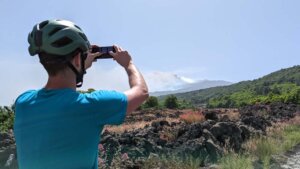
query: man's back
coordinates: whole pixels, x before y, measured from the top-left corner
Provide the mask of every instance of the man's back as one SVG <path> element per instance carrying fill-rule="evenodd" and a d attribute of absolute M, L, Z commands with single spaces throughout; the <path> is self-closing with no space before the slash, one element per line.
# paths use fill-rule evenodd
<path fill-rule="evenodd" d="M 122 93 L 111 91 L 96 91 L 89 94 L 83 94 L 69 88 L 61 89 L 49 90 L 45 89 L 28 91 L 19 96 L 16 102 L 16 115 L 14 127 L 14 131 L 16 139 L 18 159 L 20 169 L 48 168 L 57 169 L 91 168 L 96 169 L 97 167 L 99 137 L 104 124 L 118 124 L 122 123 L 125 117 L 127 105 L 127 97 Z"/>
<path fill-rule="evenodd" d="M 83 83 L 83 79 L 87 69 L 91 67 L 93 62 L 100 57 L 103 53 L 99 52 L 93 53 L 92 48 L 98 45 L 91 45 L 88 39 L 80 27 L 71 21 L 57 19 L 43 21 L 35 25 L 29 34 L 27 40 L 29 44 L 28 51 L 31 56 L 38 55 L 40 62 L 48 73 L 48 80 L 43 89 L 39 90 L 33 90 L 25 92 L 16 99 L 16 113 L 14 126 L 14 130 L 17 148 L 17 157 L 20 169 L 74 169 L 79 168 L 84 169 L 97 168 L 98 144 L 101 130 L 105 124 L 119 124 L 123 122 L 125 115 L 133 111 L 145 101 L 149 97 L 147 85 L 143 77 L 133 62 L 129 53 L 118 46 L 114 45 L 114 51 L 109 53 L 118 64 L 123 67 L 127 74 L 130 88 L 123 93 L 112 91 L 96 91 L 89 94 L 80 94 L 75 91 L 77 87 L 81 87 Z"/>

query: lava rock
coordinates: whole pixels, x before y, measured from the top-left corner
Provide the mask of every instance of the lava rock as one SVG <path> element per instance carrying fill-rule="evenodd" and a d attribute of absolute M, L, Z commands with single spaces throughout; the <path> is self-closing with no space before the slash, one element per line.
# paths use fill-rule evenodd
<path fill-rule="evenodd" d="M 207 119 L 211 120 L 218 121 L 219 119 L 216 111 L 209 111 L 204 113 L 205 115 L 205 119 L 206 119 L 209 120 Z"/>
<path fill-rule="evenodd" d="M 226 140 L 229 140 L 229 146 L 233 148 L 234 150 L 238 151 L 241 147 L 242 139 L 243 141 L 241 134 L 242 132 L 236 124 L 232 122 L 220 122 L 216 124 L 210 129 L 210 131 L 219 142 L 224 146 L 226 145 Z"/>

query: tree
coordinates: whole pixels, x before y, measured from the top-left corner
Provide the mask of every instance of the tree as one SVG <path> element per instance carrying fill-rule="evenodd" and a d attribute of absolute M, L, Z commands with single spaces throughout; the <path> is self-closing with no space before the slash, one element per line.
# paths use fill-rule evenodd
<path fill-rule="evenodd" d="M 164 103 L 165 107 L 172 109 L 175 109 L 179 107 L 178 101 L 176 96 L 172 95 L 168 96 L 166 97 L 168 98 L 166 98 Z"/>
<path fill-rule="evenodd" d="M 299 104 L 300 102 L 300 88 L 298 88 L 293 90 L 288 94 L 286 94 L 284 101 L 284 102 L 288 103 L 292 103 Z"/>
<path fill-rule="evenodd" d="M 179 101 L 181 100 L 178 101 L 179 105 L 179 109 L 185 109 L 190 108 L 194 108 L 194 106 L 189 102 L 184 99 L 183 100 Z"/>
<path fill-rule="evenodd" d="M 150 96 L 146 101 L 144 104 L 145 108 L 158 107 L 159 103 L 158 105 L 158 101 L 157 97 L 153 96 Z"/>

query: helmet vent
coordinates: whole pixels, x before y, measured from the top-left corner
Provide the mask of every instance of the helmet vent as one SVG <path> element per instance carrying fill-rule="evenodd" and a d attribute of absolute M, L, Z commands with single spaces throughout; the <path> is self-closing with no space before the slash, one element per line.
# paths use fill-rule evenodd
<path fill-rule="evenodd" d="M 52 43 L 52 46 L 57 47 L 62 47 L 67 45 L 73 42 L 70 38 L 66 37 L 64 37 Z"/>
<path fill-rule="evenodd" d="M 82 33 L 79 33 L 80 36 L 86 41 L 88 41 L 86 36 Z"/>
<path fill-rule="evenodd" d="M 56 28 L 49 33 L 48 35 L 51 36 L 57 32 L 63 29 L 62 27 L 58 27 Z"/>
<path fill-rule="evenodd" d="M 78 26 L 76 25 L 75 25 L 74 26 L 80 30 L 82 29 Z"/>
<path fill-rule="evenodd" d="M 49 23 L 49 21 L 44 21 L 39 24 L 39 29 L 41 29 Z"/>

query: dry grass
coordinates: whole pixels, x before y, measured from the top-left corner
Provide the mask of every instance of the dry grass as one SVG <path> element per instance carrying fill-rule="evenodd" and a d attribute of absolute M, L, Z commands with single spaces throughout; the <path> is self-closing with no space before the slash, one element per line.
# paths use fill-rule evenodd
<path fill-rule="evenodd" d="M 252 164 L 252 160 L 250 156 L 245 155 L 241 154 L 229 153 L 227 154 L 221 158 L 219 162 L 220 168 L 225 169 L 251 169 L 253 168 Z"/>
<path fill-rule="evenodd" d="M 169 122 L 169 123 L 174 122 L 179 122 L 179 119 L 170 118 L 166 117 L 168 118 L 159 118 L 156 120 L 147 122 L 145 121 L 141 121 L 133 123 L 126 123 L 121 125 L 115 126 L 116 125 L 112 126 L 105 126 L 104 130 L 102 131 L 106 130 L 110 132 L 117 133 L 122 133 L 126 131 L 132 131 L 136 129 L 140 129 L 145 127 L 147 125 L 151 125 L 152 122 L 157 121 L 165 120 Z"/>
<path fill-rule="evenodd" d="M 146 169 L 154 169 L 152 168 L 159 169 L 199 169 L 199 168 L 205 161 L 205 159 L 199 158 L 195 158 L 191 156 L 181 157 L 175 155 L 167 156 L 162 155 L 160 156 L 152 156 L 150 155 L 141 168 Z"/>
<path fill-rule="evenodd" d="M 178 136 L 178 132 L 174 131 L 166 130 L 162 131 L 161 131 L 159 135 L 160 139 L 168 141 L 172 141 L 176 140 L 177 136 Z"/>
<path fill-rule="evenodd" d="M 233 121 L 238 121 L 240 118 L 240 113 L 235 111 L 229 111 L 221 115 L 222 117 L 227 116 L 228 118 L 229 119 Z"/>
<path fill-rule="evenodd" d="M 201 122 L 205 121 L 205 118 L 203 114 L 202 113 L 202 112 L 197 111 L 199 112 L 189 111 L 191 112 L 184 113 L 179 116 L 179 118 L 185 122 L 190 124 L 191 123 L 197 122 Z"/>
<path fill-rule="evenodd" d="M 104 130 L 106 130 L 110 132 L 117 133 L 122 133 L 126 131 L 131 131 L 136 129 L 143 128 L 147 125 L 149 125 L 152 123 L 150 122 L 140 121 L 142 122 L 138 122 L 127 124 L 125 124 L 113 126 L 105 126 Z"/>
<path fill-rule="evenodd" d="M 159 132 L 159 136 L 161 140 L 164 140 L 168 142 L 171 141 L 175 141 L 178 137 L 178 130 L 177 130 L 171 126 L 166 126 L 168 127 L 162 127 L 164 128 L 160 131 Z M 178 124 L 179 120 L 180 119 L 175 119 L 177 120 L 173 122 L 177 122 Z M 169 122 L 170 124 L 170 121 Z"/>
<path fill-rule="evenodd" d="M 184 121 L 187 123 L 201 122 L 205 121 L 205 117 L 204 117 L 202 112 L 207 110 L 205 109 L 198 109 L 197 111 L 193 111 L 193 109 L 186 109 L 179 112 L 183 113 L 178 117 L 180 118 L 168 118 L 170 117 L 164 118 L 159 118 L 155 120 L 151 121 L 141 121 L 129 123 L 125 123 L 117 126 L 115 125 L 110 126 L 110 125 L 105 126 L 104 130 L 102 131 L 108 130 L 106 131 L 117 133 L 122 133 L 126 131 L 131 131 L 137 129 L 143 128 L 147 125 L 151 125 L 152 122 L 156 121 L 165 120 L 169 122 L 169 123 L 174 122 Z M 240 117 L 238 110 L 239 109 L 214 109 L 219 112 L 222 116 L 227 115 L 230 120 L 238 120 Z M 175 113 L 178 111 L 176 110 L 171 110 L 168 109 L 160 113 L 171 114 Z M 138 111 L 134 111 L 131 116 L 144 116 Z M 149 110 L 152 111 L 154 110 Z"/>
<path fill-rule="evenodd" d="M 298 116 L 296 116 L 292 119 L 288 121 L 289 124 L 300 125 L 300 117 L 300 112 L 296 114 L 299 114 Z"/>
<path fill-rule="evenodd" d="M 243 144 L 243 146 L 246 150 L 248 152 L 253 155 L 260 161 L 263 163 L 264 168 L 269 168 L 271 161 L 270 162 L 272 154 L 278 154 L 283 153 L 293 148 L 295 145 L 300 144 L 300 116 L 296 116 L 296 117 L 288 121 L 279 123 L 274 123 L 271 127 L 267 129 L 267 136 L 255 137 Z"/>

